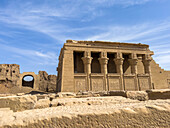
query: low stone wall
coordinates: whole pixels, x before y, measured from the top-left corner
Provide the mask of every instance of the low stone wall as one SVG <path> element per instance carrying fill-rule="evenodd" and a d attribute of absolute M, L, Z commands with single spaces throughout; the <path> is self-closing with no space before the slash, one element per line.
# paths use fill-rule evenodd
<path fill-rule="evenodd" d="M 109 127 L 130 128 L 135 127 L 139 128 L 148 127 L 155 127 L 168 128 L 170 125 L 170 100 L 158 100 L 143 102 L 145 101 L 129 100 L 131 99 L 126 100 L 126 98 L 120 97 L 111 98 L 107 97 L 102 98 L 98 97 L 93 97 L 88 100 L 94 101 L 97 99 L 107 104 L 81 104 L 60 106 L 42 109 L 38 109 L 28 110 L 20 112 L 11 112 L 10 110 L 0 111 L 0 128 L 35 128 L 39 127 L 52 128 L 59 128 L 57 127 L 63 128 L 67 127 L 70 128 L 74 127 L 75 128 L 84 128 L 91 127 L 89 128 L 102 127 Z M 73 99 L 74 102 L 77 98 Z M 114 103 L 110 103 L 111 100 Z"/>
<path fill-rule="evenodd" d="M 17 111 L 21 111 L 30 109 L 34 109 L 35 104 L 37 101 L 37 97 L 34 95 L 25 95 L 23 96 L 12 96 L 4 97 L 0 97 L 0 108 L 9 108 L 15 112 Z"/>
<path fill-rule="evenodd" d="M 101 92 L 94 92 L 96 93 L 90 92 L 83 92 L 82 94 L 68 93 L 63 93 L 54 94 L 56 93 L 46 94 L 26 95 L 23 93 L 19 93 L 16 95 L 11 95 L 11 96 L 7 94 L 1 95 L 0 100 L 0 108 L 9 108 L 15 112 L 18 111 L 22 111 L 32 109 L 36 109 L 52 107 L 60 106 L 75 105 L 83 104 L 87 105 L 93 105 L 91 104 L 99 105 L 109 103 L 117 103 L 116 100 L 112 100 L 114 99 L 118 96 L 122 96 L 122 99 L 120 99 L 124 102 L 127 101 L 128 103 L 128 99 L 131 99 L 135 101 L 135 102 L 139 101 L 143 101 L 161 99 L 170 99 L 170 90 L 151 90 L 146 92 L 144 91 L 121 91 Z"/>
<path fill-rule="evenodd" d="M 148 95 L 149 99 L 153 100 L 160 99 L 170 99 L 170 89 L 163 89 L 161 90 L 150 90 L 146 91 Z"/>

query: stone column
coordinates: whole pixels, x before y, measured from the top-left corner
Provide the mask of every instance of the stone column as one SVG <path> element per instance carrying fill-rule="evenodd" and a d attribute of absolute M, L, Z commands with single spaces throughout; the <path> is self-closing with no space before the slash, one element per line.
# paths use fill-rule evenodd
<path fill-rule="evenodd" d="M 84 57 L 82 57 L 82 58 L 84 65 L 84 70 L 87 75 L 87 85 L 86 90 L 89 91 L 91 90 L 90 81 L 91 67 L 91 63 L 93 58 L 91 56 L 91 52 L 85 51 L 84 53 Z"/>
<path fill-rule="evenodd" d="M 116 69 L 117 73 L 121 74 L 120 75 L 120 90 L 125 90 L 124 85 L 123 71 L 123 64 L 124 58 L 122 57 L 122 53 L 118 52 L 116 55 L 116 59 L 115 57 L 114 61 L 116 65 Z"/>
<path fill-rule="evenodd" d="M 144 65 L 145 74 L 149 74 L 149 89 L 153 89 L 152 84 L 152 79 L 151 68 L 150 64 L 152 60 L 152 58 L 149 54 L 145 54 L 143 57 L 143 60 L 142 61 Z"/>
<path fill-rule="evenodd" d="M 98 59 L 100 63 L 101 67 L 101 73 L 105 74 L 104 75 L 104 88 L 102 88 L 106 91 L 108 91 L 107 80 L 107 66 L 109 58 L 108 60 L 107 56 L 107 52 L 101 52 L 101 57 Z"/>
<path fill-rule="evenodd" d="M 135 76 L 135 90 L 139 90 L 138 80 L 137 73 L 138 75 L 137 69 L 137 65 L 138 59 L 136 54 L 134 53 L 132 53 L 129 60 L 128 60 L 131 66 L 131 74 L 134 74 Z"/>

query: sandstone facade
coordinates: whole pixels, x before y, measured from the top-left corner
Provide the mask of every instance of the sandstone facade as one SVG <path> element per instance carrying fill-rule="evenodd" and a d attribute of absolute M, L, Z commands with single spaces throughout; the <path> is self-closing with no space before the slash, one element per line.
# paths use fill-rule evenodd
<path fill-rule="evenodd" d="M 113 42 L 91 41 L 81 41 L 67 40 L 60 52 L 58 68 L 57 69 L 58 73 L 57 82 L 57 92 L 68 92 L 91 91 L 107 91 L 118 90 L 133 91 L 137 91 L 155 89 L 164 89 L 170 87 L 170 71 L 165 71 L 159 67 L 159 65 L 152 59 L 153 51 L 149 51 L 149 46 L 145 44 L 137 44 L 125 43 Z"/>
<path fill-rule="evenodd" d="M 56 82 L 57 76 L 55 75 L 49 75 L 44 71 L 39 71 L 38 75 L 33 72 L 26 72 L 20 73 L 20 66 L 16 64 L 0 64 L 0 84 L 4 86 L 9 89 L 18 87 L 18 92 L 22 92 L 22 90 L 24 91 L 24 89 L 21 89 L 23 87 L 30 87 L 35 90 L 37 90 L 49 92 L 56 92 Z M 30 76 L 34 79 L 31 81 L 25 81 L 23 77 Z M 10 91 L 9 91 L 8 93 L 14 93 Z M 1 90 L 0 88 L 0 92 L 1 94 Z M 13 90 L 15 90 L 14 88 Z M 3 91 L 2 93 L 4 93 Z"/>

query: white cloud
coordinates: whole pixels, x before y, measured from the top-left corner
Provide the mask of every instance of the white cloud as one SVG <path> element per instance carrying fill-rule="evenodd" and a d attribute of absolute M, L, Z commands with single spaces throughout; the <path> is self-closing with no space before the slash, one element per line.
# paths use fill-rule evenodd
<path fill-rule="evenodd" d="M 23 4 L 24 3 L 20 0 L 16 0 L 19 2 L 12 2 L 4 9 L 0 9 L 0 21 L 15 26 L 13 27 L 18 27 L 27 29 L 43 33 L 47 35 L 56 40 L 58 40 L 62 41 L 67 39 L 67 37 L 65 34 L 65 30 L 67 30 L 71 29 L 68 25 L 64 24 L 61 23 L 63 22 L 57 22 L 59 21 L 55 18 L 59 18 L 59 20 L 66 19 L 64 20 L 68 20 L 71 18 L 75 20 L 88 21 L 93 19 L 98 16 L 102 15 L 102 12 L 99 11 L 100 6 L 113 6 L 119 4 L 124 6 L 129 6 L 137 4 L 142 4 L 153 0 L 95 0 L 79 1 L 75 0 L 69 1 L 71 0 L 67 0 L 61 1 L 63 0 L 53 1 L 52 5 L 50 0 L 45 0 L 40 4 L 36 5 L 30 1 Z"/>
<path fill-rule="evenodd" d="M 126 5 L 130 5 L 141 4 L 146 3 L 150 1 L 154 1 L 152 0 L 92 0 L 94 1 L 88 0 L 89 1 L 93 2 L 91 3 L 100 4 L 109 4 L 110 5 L 119 4 L 123 5 L 121 4 Z"/>
<path fill-rule="evenodd" d="M 164 36 L 165 37 L 159 36 L 162 35 L 160 33 L 164 31 L 170 30 L 170 22 L 168 21 L 166 21 L 166 22 L 158 24 L 147 23 L 134 25 L 128 26 L 107 26 L 102 27 L 100 26 L 101 29 L 98 34 L 92 36 L 87 38 L 89 40 L 103 40 L 125 41 L 129 41 L 134 40 L 139 41 L 139 40 L 143 41 L 147 41 L 154 40 L 154 38 L 163 38 L 168 37 L 168 35 Z M 160 35 L 153 38 L 153 37 L 151 39 L 151 36 L 154 36 L 157 34 L 160 34 Z"/>
<path fill-rule="evenodd" d="M 59 57 L 55 54 L 57 53 L 52 52 L 48 52 L 44 53 L 39 51 L 31 50 L 26 49 L 18 48 L 11 46 L 0 44 L 1 51 L 2 50 L 8 52 L 11 54 L 15 53 L 13 54 L 18 55 L 19 59 L 21 57 L 26 57 L 31 63 L 31 61 L 37 64 L 50 65 L 55 65 L 56 67 L 58 60 L 57 62 L 58 58 Z"/>

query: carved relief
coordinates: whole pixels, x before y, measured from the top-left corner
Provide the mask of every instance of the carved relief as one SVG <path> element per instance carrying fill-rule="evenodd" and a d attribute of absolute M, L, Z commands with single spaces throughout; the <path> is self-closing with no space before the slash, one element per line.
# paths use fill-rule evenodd
<path fill-rule="evenodd" d="M 109 91 L 116 90 L 120 90 L 120 82 L 119 78 L 109 78 Z"/>
<path fill-rule="evenodd" d="M 134 78 L 126 78 L 124 79 L 125 83 L 124 82 L 125 86 L 125 90 L 128 91 L 135 91 L 136 90 L 135 86 L 135 82 Z"/>
<path fill-rule="evenodd" d="M 149 78 L 139 78 L 139 82 L 140 90 L 148 90 L 149 88 Z"/>
<path fill-rule="evenodd" d="M 75 81 L 75 91 L 77 92 L 81 90 L 84 91 L 86 91 L 85 79 L 84 78 L 80 79 L 82 78 L 76 78 Z"/>
<path fill-rule="evenodd" d="M 100 91 L 104 90 L 103 87 L 103 79 L 101 78 L 102 79 L 98 78 L 92 78 L 91 82 L 92 80 L 92 91 Z"/>

